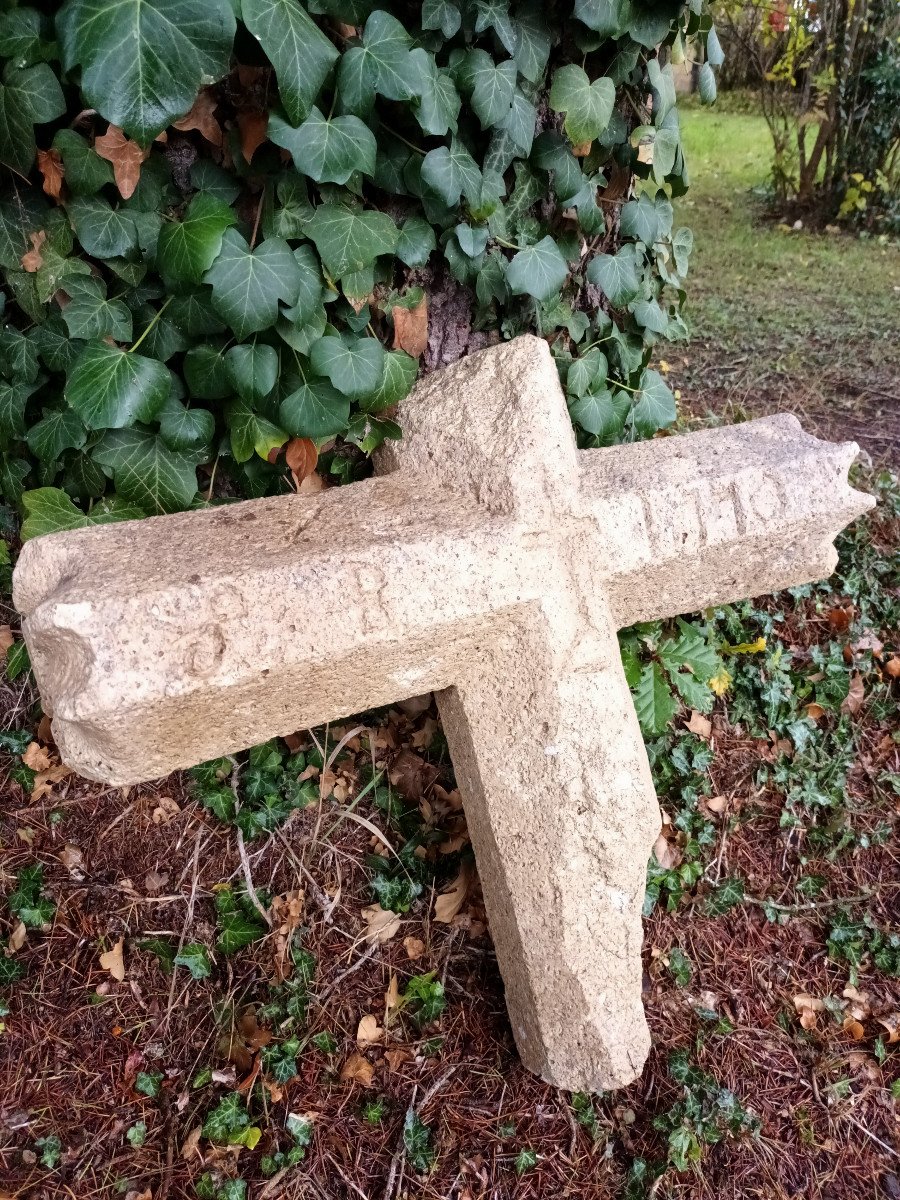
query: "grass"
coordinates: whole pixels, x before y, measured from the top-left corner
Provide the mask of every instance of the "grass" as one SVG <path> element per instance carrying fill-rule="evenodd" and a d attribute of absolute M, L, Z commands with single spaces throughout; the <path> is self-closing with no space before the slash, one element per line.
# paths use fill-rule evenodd
<path fill-rule="evenodd" d="M 684 141 L 693 187 L 678 206 L 679 219 L 694 228 L 695 244 L 689 283 L 691 322 L 696 338 L 672 373 L 688 408 L 698 412 L 708 408 L 730 417 L 742 410 L 754 415 L 780 410 L 793 411 L 823 435 L 853 436 L 878 459 L 889 459 L 900 444 L 900 344 L 897 334 L 897 315 L 900 310 L 900 247 L 896 241 L 790 229 L 765 213 L 765 190 L 770 158 L 769 135 L 761 115 L 723 112 L 686 105 L 682 120 Z"/>
<path fill-rule="evenodd" d="M 121 792 L 62 775 L 26 673 L 0 689 L 0 933 L 10 952 L 0 954 L 0 1195 L 95 1200 L 342 1200 L 494 1196 L 519 1200 L 750 1200 L 848 1200 L 898 1194 L 900 1083 L 899 642 L 900 489 L 887 474 L 866 470 L 857 483 L 879 493 L 880 507 L 840 537 L 840 567 L 831 580 L 707 613 L 715 645 L 727 655 L 731 685 L 704 723 L 685 728 L 686 711 L 647 747 L 666 823 L 648 876 L 644 1001 L 655 1044 L 642 1078 L 627 1090 L 601 1098 L 559 1092 L 524 1071 L 515 1052 L 447 746 L 431 703 L 390 707 L 340 728 L 307 732 L 145 787 Z M 897 390 L 896 349 L 888 342 L 897 248 L 840 236 L 787 233 L 765 221 L 749 190 L 764 176 L 766 144 L 759 118 L 689 110 L 684 121 L 697 187 L 679 208 L 698 236 L 692 289 L 698 342 L 665 350 L 675 378 L 694 411 L 736 415 L 799 403 L 807 421 L 824 398 L 837 434 L 874 423 L 874 370 L 882 388 Z M 841 408 L 839 380 L 859 379 L 852 410 Z M 451 890 L 460 904 L 443 920 L 436 900 Z M 647 632 L 634 651 L 646 655 L 667 631 Z M 853 278 L 855 295 L 825 307 Z M 10 582 L 0 565 L 0 601 Z"/>

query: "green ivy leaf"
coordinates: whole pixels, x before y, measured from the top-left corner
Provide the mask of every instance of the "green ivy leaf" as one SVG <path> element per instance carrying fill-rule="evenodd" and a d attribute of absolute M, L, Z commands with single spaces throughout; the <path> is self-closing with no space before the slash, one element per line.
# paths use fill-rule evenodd
<path fill-rule="evenodd" d="M 449 147 L 443 146 L 430 151 L 422 161 L 421 174 L 423 182 L 435 192 L 449 206 L 457 205 L 462 195 L 473 205 L 478 202 L 481 185 L 481 172 L 471 155 L 462 143 L 454 137 Z"/>
<path fill-rule="evenodd" d="M 657 736 L 663 733 L 678 710 L 678 705 L 673 696 L 661 666 L 654 661 L 644 666 L 638 686 L 634 693 L 634 705 L 642 731 L 645 736 Z"/>
<path fill-rule="evenodd" d="M 396 255 L 404 264 L 410 267 L 425 265 L 437 245 L 432 224 L 420 217 L 414 215 L 407 218 L 401 227 L 396 249 Z"/>
<path fill-rule="evenodd" d="M 355 397 L 365 396 L 375 391 L 380 385 L 384 369 L 384 349 L 378 341 L 371 337 L 333 336 L 324 336 L 311 348 L 310 359 L 312 368 L 319 376 L 327 376 L 333 386 L 344 395 Z"/>
<path fill-rule="evenodd" d="M 182 221 L 164 224 L 160 231 L 157 246 L 157 260 L 162 274 L 172 280 L 199 284 L 219 254 L 225 230 L 236 223 L 236 216 L 228 205 L 208 193 L 200 192 L 191 200 Z"/>
<path fill-rule="evenodd" d="M 129 342 L 132 338 L 132 314 L 123 300 L 106 298 L 104 286 L 90 275 L 70 281 L 67 288 L 69 302 L 62 311 L 62 318 L 71 337 L 87 340 L 97 340 L 109 337 L 117 341 Z"/>
<path fill-rule="evenodd" d="M 456 132 L 461 100 L 449 73 L 439 68 L 433 56 L 418 47 L 409 54 L 418 80 L 416 117 L 423 131 L 434 136 L 443 136 L 448 132 Z"/>
<path fill-rule="evenodd" d="M 43 462 L 51 463 L 58 459 L 65 449 L 79 449 L 85 445 L 87 434 L 81 418 L 73 411 L 64 409 L 47 411 L 42 418 L 28 430 L 27 441 L 30 450 Z"/>
<path fill-rule="evenodd" d="M 344 431 L 348 422 L 350 410 L 350 400 L 325 380 L 315 379 L 303 383 L 283 399 L 279 408 L 279 420 L 292 436 L 319 439 L 333 436 Z"/>
<path fill-rule="evenodd" d="M 25 411 L 28 400 L 37 389 L 36 384 L 18 383 L 8 383 L 0 380 L 0 436 L 15 439 L 25 437 Z"/>
<path fill-rule="evenodd" d="M 173 512 L 189 508 L 196 494 L 196 470 L 192 461 L 169 449 L 161 439 L 149 433 L 134 429 L 115 429 L 106 433 L 92 453 L 95 461 L 112 469 L 116 490 L 120 496 L 150 513 Z"/>
<path fill-rule="evenodd" d="M 298 126 L 310 112 L 316 97 L 338 56 L 338 51 L 311 19 L 302 6 L 294 0 L 240 0 L 243 20 L 250 32 L 258 40 L 275 69 L 281 101 L 290 121 Z"/>
<path fill-rule="evenodd" d="M 384 362 L 381 382 L 372 393 L 359 400 L 360 407 L 364 412 L 372 413 L 397 404 L 410 393 L 418 375 L 418 361 L 403 351 L 393 351 L 384 353 Z"/>
<path fill-rule="evenodd" d="M 0 85 L 0 161 L 22 175 L 27 175 L 33 163 L 35 151 L 34 125 L 54 120 L 65 112 L 65 103 L 59 82 L 51 69 L 45 62 L 25 68 L 7 67 Z"/>
<path fill-rule="evenodd" d="M 287 433 L 254 411 L 244 399 L 230 401 L 226 411 L 232 451 L 237 462 L 246 462 L 253 457 L 254 451 L 263 461 L 268 461 L 271 452 L 281 447 L 287 440 Z"/>
<path fill-rule="evenodd" d="M 599 254 L 592 259 L 587 270 L 587 277 L 590 282 L 601 288 L 614 307 L 623 307 L 639 294 L 641 283 L 641 272 L 637 251 L 633 245 L 625 245 L 615 255 Z"/>
<path fill-rule="evenodd" d="M 483 129 L 499 124 L 507 117 L 512 103 L 517 75 L 516 64 L 510 59 L 497 65 L 485 50 L 478 49 L 468 52 L 462 74 L 471 92 L 471 105 L 481 124 Z"/>
<path fill-rule="evenodd" d="M 617 38 L 625 31 L 631 16 L 631 0 L 575 0 L 574 13 L 575 18 L 604 38 Z"/>
<path fill-rule="evenodd" d="M 669 33 L 673 22 L 681 9 L 681 5 L 673 0 L 644 0 L 639 4 L 633 3 L 628 19 L 627 30 L 631 38 L 642 46 L 652 50 L 666 39 Z"/>
<path fill-rule="evenodd" d="M 699 74 L 698 87 L 701 103 L 705 105 L 712 105 L 715 101 L 717 97 L 717 86 L 714 72 L 709 62 L 705 62 L 700 68 Z"/>
<path fill-rule="evenodd" d="M 236 230 L 230 229 L 224 233 L 220 253 L 203 279 L 212 286 L 213 306 L 240 339 L 273 325 L 278 317 L 278 300 L 294 303 L 302 282 L 300 270 L 288 244 L 282 238 L 267 238 L 254 251 Z"/>
<path fill-rule="evenodd" d="M 26 66 L 41 59 L 43 52 L 42 42 L 41 15 L 35 8 L 19 8 L 0 14 L 0 56 L 16 61 L 17 66 Z"/>
<path fill-rule="evenodd" d="M 551 31 L 545 16 L 545 7 L 540 0 L 527 0 L 517 8 L 515 18 L 516 46 L 513 56 L 519 71 L 524 78 L 534 85 L 542 80 L 548 62 L 552 41 Z"/>
<path fill-rule="evenodd" d="M 615 102 L 615 86 L 610 78 L 602 78 L 591 81 L 587 74 L 580 66 L 569 64 L 558 69 L 554 74 L 549 96 L 550 105 L 555 111 L 565 113 L 565 131 L 574 145 L 591 142 L 600 135 L 609 123 Z"/>
<path fill-rule="evenodd" d="M 279 364 L 277 351 L 271 346 L 262 343 L 231 347 L 226 353 L 224 358 L 227 375 L 234 388 L 243 399 L 250 401 L 263 400 L 274 390 L 278 375 Z"/>
<path fill-rule="evenodd" d="M 133 217 L 125 210 L 112 208 L 108 201 L 98 196 L 78 196 L 68 204 L 68 213 L 80 242 L 87 254 L 100 259 L 125 256 L 138 246 L 138 232 Z"/>
<path fill-rule="evenodd" d="M 142 518 L 147 514 L 142 509 L 115 496 L 99 501 L 88 514 L 78 508 L 64 491 L 51 486 L 23 492 L 21 500 L 25 516 L 21 530 L 22 541 L 49 533 Z"/>
<path fill-rule="evenodd" d="M 416 61 L 410 55 L 411 39 L 401 23 L 387 12 L 376 10 L 367 18 L 360 45 L 354 45 L 342 55 L 338 73 L 338 88 L 342 104 L 346 109 L 364 115 L 370 112 L 376 93 L 394 101 L 410 100 L 418 91 L 419 75 Z"/>
<path fill-rule="evenodd" d="M 226 367 L 222 347 L 211 344 L 202 344 L 192 347 L 186 353 L 183 365 L 184 377 L 191 395 L 197 398 L 210 400 L 226 398 L 233 394 L 232 382 Z"/>
<path fill-rule="evenodd" d="M 506 280 L 514 294 L 528 294 L 540 300 L 546 300 L 560 290 L 568 275 L 568 267 L 554 239 L 548 235 L 535 245 L 519 251 L 509 263 L 506 269 Z"/>
<path fill-rule="evenodd" d="M 317 182 L 345 184 L 356 171 L 370 176 L 374 174 L 377 145 L 374 134 L 359 117 L 351 115 L 327 118 L 314 106 L 305 121 L 296 130 L 273 113 L 269 122 L 269 136 L 272 141 L 290 152 L 298 169 Z"/>
<path fill-rule="evenodd" d="M 113 182 L 113 170 L 110 162 L 100 157 L 85 138 L 73 130 L 61 128 L 54 136 L 52 145 L 60 154 L 64 167 L 66 184 L 73 195 L 96 195 L 104 186 Z"/>
<path fill-rule="evenodd" d="M 606 444 L 613 444 L 620 436 L 629 406 L 627 394 L 620 391 L 616 393 L 607 388 L 599 387 L 572 401 L 570 405 L 570 414 L 573 420 L 589 433 L 599 438 Z"/>
<path fill-rule="evenodd" d="M 566 377 L 566 387 L 567 393 L 576 397 L 581 397 L 592 387 L 596 384 L 601 384 L 605 381 L 608 371 L 608 363 L 605 355 L 596 348 L 592 348 L 585 354 L 573 361 L 569 367 Z"/>
<path fill-rule="evenodd" d="M 202 83 L 221 78 L 228 68 L 236 27 L 234 11 L 230 0 L 119 0 L 114 5 L 105 0 L 66 0 L 56 18 L 65 70 L 81 65 L 81 87 L 88 104 L 139 142 L 146 145 L 173 120 L 189 110 Z"/>
<path fill-rule="evenodd" d="M 171 377 L 167 368 L 161 362 L 102 343 L 94 343 L 86 346 L 76 361 L 66 382 L 64 394 L 66 401 L 81 418 L 88 429 L 121 429 L 134 421 L 150 421 L 163 405 L 169 393 Z"/>
<path fill-rule="evenodd" d="M 658 429 L 672 424 L 676 417 L 676 407 L 673 393 L 658 372 L 647 369 L 642 373 L 634 407 L 631 409 L 630 419 L 636 431 L 643 436 L 650 436 Z"/>
<path fill-rule="evenodd" d="M 424 0 L 422 7 L 422 27 L 426 30 L 439 30 L 446 39 L 452 38 L 458 31 L 461 25 L 461 13 L 458 5 L 448 0 Z"/>
<path fill-rule="evenodd" d="M 339 279 L 346 274 L 362 270 L 373 264 L 380 255 L 393 253 L 397 245 L 398 231 L 388 214 L 374 211 L 355 212 L 341 206 L 327 203 L 319 206 L 308 226 L 307 233 L 314 243 L 327 270 L 334 279 Z"/>
<path fill-rule="evenodd" d="M 181 966 L 187 968 L 195 981 L 203 980 L 211 975 L 212 969 L 209 952 L 205 945 L 198 943 L 190 943 L 183 946 L 181 950 L 174 956 L 173 962 L 175 966 Z"/>

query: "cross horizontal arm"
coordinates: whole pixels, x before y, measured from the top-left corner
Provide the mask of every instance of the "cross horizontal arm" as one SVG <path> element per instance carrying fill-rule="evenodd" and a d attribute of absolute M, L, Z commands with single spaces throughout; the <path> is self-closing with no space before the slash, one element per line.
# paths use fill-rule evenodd
<path fill-rule="evenodd" d="M 830 444 L 805 433 L 794 416 L 783 414 L 731 426 L 630 445 L 579 452 L 582 504 L 594 517 L 605 544 L 605 587 L 613 617 L 619 628 L 766 593 L 829 576 L 838 561 L 832 540 L 845 525 L 875 504 L 873 498 L 848 486 L 847 472 L 859 449 L 854 443 Z"/>
<path fill-rule="evenodd" d="M 311 496 L 283 497 L 47 536 L 25 544 L 17 569 L 15 592 L 45 708 L 54 717 L 54 734 L 64 760 L 87 776 L 118 784 L 144 781 L 266 739 L 445 686 L 454 681 L 470 641 L 526 597 L 519 539 L 511 519 L 486 513 L 470 498 L 393 476 Z"/>

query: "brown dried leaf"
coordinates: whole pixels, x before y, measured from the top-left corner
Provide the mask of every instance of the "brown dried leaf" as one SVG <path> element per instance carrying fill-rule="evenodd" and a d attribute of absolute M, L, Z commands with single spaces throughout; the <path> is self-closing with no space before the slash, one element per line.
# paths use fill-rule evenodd
<path fill-rule="evenodd" d="M 31 741 L 22 757 L 22 763 L 31 769 L 36 772 L 46 771 L 51 765 L 52 759 L 45 747 L 41 746 L 35 741 Z"/>
<path fill-rule="evenodd" d="M 123 950 L 124 942 L 123 938 L 119 938 L 111 949 L 100 955 L 99 961 L 101 968 L 108 971 L 114 980 L 120 982 L 125 979 L 125 970 Z"/>
<path fill-rule="evenodd" d="M 266 139 L 268 122 L 268 113 L 258 112 L 240 112 L 237 117 L 237 122 L 240 134 L 240 141 L 241 151 L 246 162 L 250 163 L 256 150 Z"/>
<path fill-rule="evenodd" d="M 203 1156 L 200 1150 L 200 1141 L 202 1133 L 202 1126 L 197 1126 L 191 1130 L 181 1147 L 181 1155 L 184 1160 L 189 1161 L 195 1157 L 199 1158 L 202 1162 Z"/>
<path fill-rule="evenodd" d="M 436 897 L 434 908 L 434 916 L 436 921 L 449 924 L 459 912 L 466 898 L 471 880 L 472 869 L 470 863 L 465 863 L 455 881 L 447 891 Z"/>
<path fill-rule="evenodd" d="M 205 139 L 213 145 L 218 147 L 222 145 L 223 139 L 223 131 L 214 115 L 218 100 L 212 88 L 203 88 L 198 94 L 190 111 L 178 121 L 173 123 L 174 129 L 185 132 L 192 130 L 198 130 Z"/>
<path fill-rule="evenodd" d="M 813 720 L 818 720 L 823 716 L 825 711 L 823 707 L 817 703 L 813 702 L 805 706 L 806 715 Z"/>
<path fill-rule="evenodd" d="M 43 258 L 41 252 L 41 247 L 47 239 L 46 231 L 40 230 L 29 234 L 29 239 L 33 248 L 23 254 L 20 261 L 23 268 L 26 272 L 33 273 L 39 270 L 43 265 Z"/>
<path fill-rule="evenodd" d="M 15 641 L 10 625 L 0 625 L 0 656 L 5 655 Z"/>
<path fill-rule="evenodd" d="M 865 694 L 862 676 L 858 671 L 852 675 L 848 693 L 841 704 L 841 712 L 851 715 L 856 715 L 860 710 L 863 704 Z"/>
<path fill-rule="evenodd" d="M 392 316 L 394 323 L 394 349 L 402 349 L 415 358 L 420 357 L 427 350 L 428 338 L 428 324 L 427 297 L 423 297 L 422 303 L 411 309 L 395 305 L 392 309 Z"/>
<path fill-rule="evenodd" d="M 372 1087 L 374 1078 L 374 1066 L 362 1054 L 355 1052 L 348 1058 L 341 1071 L 340 1077 L 343 1082 L 353 1081 L 358 1082 L 365 1087 Z"/>
<path fill-rule="evenodd" d="M 287 465 L 291 471 L 295 487 L 299 491 L 301 486 L 306 479 L 315 472 L 318 460 L 318 452 L 315 444 L 311 439 L 297 437 L 289 440 L 285 447 L 285 457 Z"/>
<path fill-rule="evenodd" d="M 900 657 L 894 656 L 885 663 L 885 673 L 892 678 L 900 677 Z"/>
<path fill-rule="evenodd" d="M 19 921 L 16 925 L 11 934 L 8 943 L 7 949 L 9 954 L 13 954 L 20 950 L 27 940 L 27 928 L 23 922 Z"/>
<path fill-rule="evenodd" d="M 677 843 L 666 838 L 664 834 L 660 833 L 653 847 L 653 853 L 661 867 L 666 870 L 675 868 L 680 864 L 682 856 Z"/>
<path fill-rule="evenodd" d="M 887 1041 L 889 1044 L 900 1042 L 900 1011 L 876 1018 L 879 1024 L 882 1025 L 888 1034 Z"/>
<path fill-rule="evenodd" d="M 854 607 L 851 603 L 849 606 L 834 607 L 826 614 L 826 618 L 831 629 L 835 632 L 842 632 L 849 628 L 854 616 Z"/>
<path fill-rule="evenodd" d="M 79 847 L 73 844 L 66 844 L 64 848 L 59 854 L 59 858 L 62 864 L 71 874 L 80 875 L 84 868 L 83 855 Z"/>
<path fill-rule="evenodd" d="M 385 1003 L 385 1015 L 384 1019 L 385 1025 L 389 1025 L 389 1019 L 400 1007 L 399 987 L 397 975 L 392 973 L 390 981 L 384 997 Z"/>
<path fill-rule="evenodd" d="M 400 926 L 400 915 L 390 910 L 382 909 L 378 903 L 362 909 L 361 915 L 367 924 L 366 941 L 382 943 L 390 940 L 398 933 Z"/>
<path fill-rule="evenodd" d="M 30 799 L 32 803 L 36 803 L 52 793 L 54 784 L 74 773 L 72 769 L 62 763 L 58 763 L 38 773 L 35 777 Z"/>
<path fill-rule="evenodd" d="M 43 191 L 56 201 L 60 200 L 64 177 L 64 165 L 59 151 L 51 148 L 50 150 L 37 149 L 37 166 L 43 178 Z"/>
<path fill-rule="evenodd" d="M 408 956 L 410 960 L 416 960 L 422 957 L 425 951 L 425 944 L 421 939 L 410 936 L 404 939 L 403 944 Z"/>
<path fill-rule="evenodd" d="M 711 720 L 696 710 L 692 710 L 690 720 L 686 723 L 686 727 L 689 731 L 706 740 L 710 739 L 712 735 L 712 724 Z"/>
<path fill-rule="evenodd" d="M 141 166 L 149 154 L 149 149 L 142 148 L 138 143 L 128 139 L 120 127 L 111 124 L 105 134 L 95 139 L 94 148 L 97 154 L 112 164 L 115 183 L 123 199 L 127 199 L 132 196 L 140 180 Z"/>
<path fill-rule="evenodd" d="M 844 1020 L 842 1026 L 845 1032 L 847 1032 L 853 1039 L 858 1041 L 863 1039 L 865 1035 L 864 1027 L 860 1021 L 851 1016 L 847 1016 Z"/>
<path fill-rule="evenodd" d="M 384 1034 L 384 1030 L 378 1023 L 377 1018 L 373 1015 L 366 1015 L 361 1018 L 358 1026 L 356 1038 L 358 1044 L 362 1046 L 367 1046 L 376 1044 L 382 1040 Z"/>
<path fill-rule="evenodd" d="M 715 815 L 719 815 L 723 812 L 727 802 L 727 797 L 720 795 L 705 798 L 704 803 L 706 808 Z"/>
<path fill-rule="evenodd" d="M 389 1069 L 392 1073 L 396 1073 L 402 1064 L 412 1060 L 412 1055 L 406 1050 L 399 1047 L 385 1051 L 384 1058 L 387 1062 Z"/>
<path fill-rule="evenodd" d="M 805 993 L 794 995 L 793 1002 L 796 1010 L 800 1017 L 800 1024 L 806 1030 L 814 1029 L 816 1025 L 817 1013 L 824 1009 L 824 1002 L 820 999 Z"/>
<path fill-rule="evenodd" d="M 166 824 L 181 812 L 180 807 L 177 802 L 172 798 L 167 796 L 163 796 L 158 798 L 155 806 L 151 815 L 151 819 L 155 825 Z"/>

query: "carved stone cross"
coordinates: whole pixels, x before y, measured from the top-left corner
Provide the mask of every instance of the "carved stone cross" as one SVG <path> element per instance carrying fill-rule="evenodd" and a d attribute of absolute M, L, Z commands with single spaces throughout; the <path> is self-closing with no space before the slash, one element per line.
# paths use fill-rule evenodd
<path fill-rule="evenodd" d="M 834 570 L 833 535 L 872 503 L 845 482 L 857 447 L 818 442 L 789 415 L 610 449 L 577 452 L 554 362 L 544 341 L 523 337 L 468 358 L 420 383 L 399 414 L 405 437 L 382 453 L 378 478 L 309 496 L 279 497 L 42 537 L 25 544 L 15 574 L 15 597 L 40 689 L 63 760 L 88 777 L 116 784 L 136 783 L 265 740 L 434 690 L 465 807 L 516 1042 L 525 1065 L 559 1087 L 589 1091 L 625 1085 L 639 1073 L 650 1045 L 641 1002 L 641 914 L 646 865 L 660 822 L 646 754 L 620 661 L 616 629 L 818 579 Z"/>

